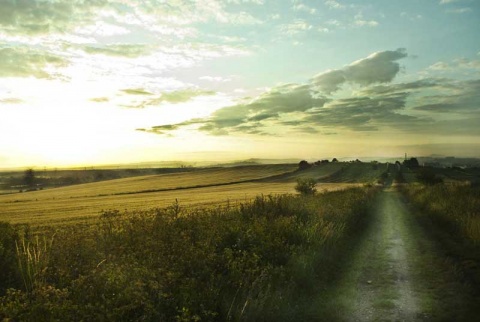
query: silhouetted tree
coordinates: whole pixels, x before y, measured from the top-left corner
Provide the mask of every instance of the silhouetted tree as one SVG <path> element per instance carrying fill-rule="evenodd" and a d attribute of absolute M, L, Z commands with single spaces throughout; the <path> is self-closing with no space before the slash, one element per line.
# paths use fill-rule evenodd
<path fill-rule="evenodd" d="M 430 168 L 423 168 L 418 171 L 418 172 L 416 176 L 417 179 L 424 184 L 429 185 L 433 185 L 438 184 L 443 182 L 443 179 L 435 174 L 435 172 Z"/>
<path fill-rule="evenodd" d="M 332 161 L 333 162 L 338 162 L 337 158 L 333 158 Z"/>
<path fill-rule="evenodd" d="M 417 168 L 419 167 L 419 163 L 417 159 L 415 158 L 411 158 L 408 160 L 406 160 L 402 163 L 409 168 Z"/>
<path fill-rule="evenodd" d="M 23 180 L 25 184 L 29 186 L 33 186 L 33 185 L 35 181 L 35 175 L 34 170 L 30 168 L 30 169 L 25 170 Z"/>
<path fill-rule="evenodd" d="M 299 170 L 303 170 L 307 169 L 311 167 L 311 163 L 310 165 L 306 160 L 301 160 L 303 161 L 300 161 L 298 166 L 299 168 Z"/>

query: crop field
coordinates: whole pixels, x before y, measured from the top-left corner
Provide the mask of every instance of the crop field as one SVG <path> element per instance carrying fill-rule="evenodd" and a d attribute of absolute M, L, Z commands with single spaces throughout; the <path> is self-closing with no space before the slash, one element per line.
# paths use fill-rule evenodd
<path fill-rule="evenodd" d="M 228 168 L 219 168 L 205 169 L 189 172 L 135 177 L 84 184 L 52 189 L 4 195 L 0 195 L 0 202 L 1 208 L 0 221 L 7 221 L 14 224 L 29 224 L 34 227 L 47 225 L 70 224 L 96 218 L 104 210 L 116 209 L 133 211 L 150 209 L 156 207 L 162 208 L 171 205 L 177 200 L 181 206 L 205 207 L 220 204 L 245 202 L 259 195 L 294 193 L 296 165 L 270 165 L 266 166 L 251 166 Z M 357 184 L 329 183 L 319 183 L 318 191 L 343 189 Z M 328 168 L 326 172 L 335 170 L 337 168 Z"/>

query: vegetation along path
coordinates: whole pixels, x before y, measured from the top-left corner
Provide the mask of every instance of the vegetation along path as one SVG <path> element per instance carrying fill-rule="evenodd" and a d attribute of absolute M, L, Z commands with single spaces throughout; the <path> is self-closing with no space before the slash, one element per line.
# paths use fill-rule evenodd
<path fill-rule="evenodd" d="M 461 287 L 455 278 L 454 273 L 442 268 L 441 259 L 436 255 L 437 251 L 434 245 L 418 226 L 399 192 L 393 188 L 389 188 L 380 193 L 376 206 L 372 214 L 372 222 L 361 243 L 356 246 L 355 255 L 338 290 L 338 299 L 345 309 L 341 315 L 345 315 L 342 320 L 349 321 L 433 321 L 442 320 L 449 316 L 459 316 L 454 312 L 449 312 L 448 306 L 458 308 L 456 301 L 461 301 L 461 296 L 455 300 L 447 294 L 460 294 Z"/>

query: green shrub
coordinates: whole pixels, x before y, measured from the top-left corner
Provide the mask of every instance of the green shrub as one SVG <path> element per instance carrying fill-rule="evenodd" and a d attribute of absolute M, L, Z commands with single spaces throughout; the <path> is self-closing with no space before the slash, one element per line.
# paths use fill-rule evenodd
<path fill-rule="evenodd" d="M 302 195 L 312 195 L 316 193 L 316 180 L 312 178 L 300 178 L 298 179 L 297 180 L 297 184 L 294 189 Z"/>

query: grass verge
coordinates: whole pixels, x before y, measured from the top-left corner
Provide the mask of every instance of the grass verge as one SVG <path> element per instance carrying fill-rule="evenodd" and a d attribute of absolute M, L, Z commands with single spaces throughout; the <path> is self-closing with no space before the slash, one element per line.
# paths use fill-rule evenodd
<path fill-rule="evenodd" d="M 407 225 L 418 235 L 422 234 L 427 238 L 421 238 L 416 246 L 421 256 L 414 258 L 415 273 L 414 277 L 417 283 L 423 286 L 424 293 L 420 295 L 423 307 L 433 321 L 441 320 L 472 321 L 478 318 L 480 298 L 480 230 L 477 226 L 480 222 L 480 188 L 462 184 L 440 184 L 429 186 L 410 184 L 401 187 L 401 191 L 410 204 L 410 209 L 414 215 Z"/>

